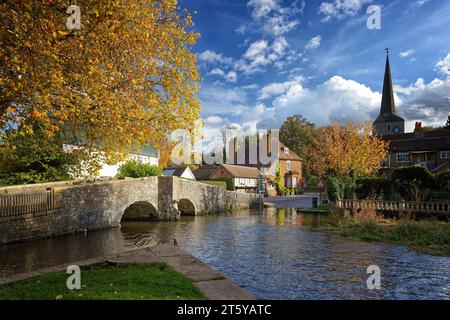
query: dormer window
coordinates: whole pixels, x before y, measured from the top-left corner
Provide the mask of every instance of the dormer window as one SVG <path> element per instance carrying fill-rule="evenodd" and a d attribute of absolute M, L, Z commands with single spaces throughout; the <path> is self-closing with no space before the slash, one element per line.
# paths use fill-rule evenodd
<path fill-rule="evenodd" d="M 284 147 L 284 153 L 287 153 L 285 154 L 289 153 L 289 148 L 288 147 Z"/>

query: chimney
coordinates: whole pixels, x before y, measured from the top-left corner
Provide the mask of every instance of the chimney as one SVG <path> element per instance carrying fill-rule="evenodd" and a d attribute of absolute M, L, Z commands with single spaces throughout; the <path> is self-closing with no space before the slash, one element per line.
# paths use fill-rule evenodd
<path fill-rule="evenodd" d="M 267 155 L 270 156 L 271 156 L 272 152 L 272 135 L 271 130 L 268 130 L 267 135 Z"/>
<path fill-rule="evenodd" d="M 423 134 L 422 122 L 416 122 L 415 124 L 415 128 L 414 133 L 417 135 L 422 136 Z"/>
<path fill-rule="evenodd" d="M 233 160 L 233 164 L 237 164 L 237 161 L 238 145 L 237 137 L 233 138 L 233 148 L 234 146 L 233 150 L 234 154 Z"/>

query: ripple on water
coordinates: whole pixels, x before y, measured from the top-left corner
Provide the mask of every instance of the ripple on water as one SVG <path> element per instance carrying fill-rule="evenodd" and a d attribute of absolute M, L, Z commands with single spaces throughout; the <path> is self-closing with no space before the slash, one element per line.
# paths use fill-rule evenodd
<path fill-rule="evenodd" d="M 255 213 L 243 212 L 239 215 L 208 216 L 182 219 L 179 223 L 163 222 L 125 222 L 122 228 L 38 241 L 0 246 L 0 276 L 6 276 L 11 274 L 118 252 L 125 248 L 155 245 L 159 242 L 168 242 L 175 237 L 183 248 L 251 292 L 259 299 L 450 299 L 450 258 L 425 255 L 394 245 L 350 241 L 310 230 L 304 224 L 319 223 L 323 217 L 303 215 L 287 210 L 275 212 Z M 367 277 L 366 270 L 369 265 L 379 265 L 382 273 L 382 291 L 368 291 L 366 284 Z"/>

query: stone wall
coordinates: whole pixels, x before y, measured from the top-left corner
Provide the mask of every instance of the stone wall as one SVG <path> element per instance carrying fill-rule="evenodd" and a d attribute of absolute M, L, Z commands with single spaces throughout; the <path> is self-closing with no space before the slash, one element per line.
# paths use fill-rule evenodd
<path fill-rule="evenodd" d="M 92 183 L 74 184 L 65 182 L 61 183 L 12 187 L 0 189 L 0 195 L 14 195 L 47 191 L 49 187 L 53 189 L 53 203 L 50 210 L 33 210 L 34 207 L 26 208 L 25 212 L 6 214 L 4 209 L 0 217 L 0 242 L 4 243 L 50 237 L 58 235 L 119 226 L 126 209 L 128 219 L 133 218 L 145 219 L 145 211 L 152 207 L 150 218 L 165 220 L 174 219 L 180 210 L 182 214 L 192 214 L 187 208 L 195 208 L 195 214 L 216 213 L 259 206 L 259 196 L 226 191 L 222 188 L 173 177 L 149 177 L 149 178 L 106 181 Z M 131 212 L 135 207 L 137 212 Z"/>

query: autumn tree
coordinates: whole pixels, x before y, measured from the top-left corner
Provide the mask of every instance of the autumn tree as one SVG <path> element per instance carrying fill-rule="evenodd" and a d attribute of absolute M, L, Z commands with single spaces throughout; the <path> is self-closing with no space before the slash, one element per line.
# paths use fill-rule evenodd
<path fill-rule="evenodd" d="M 342 177 L 358 177 L 371 175 L 375 173 L 380 169 L 381 165 L 387 154 L 387 143 L 377 136 L 371 135 L 372 127 L 369 123 L 349 123 L 344 126 L 334 123 L 332 126 L 321 128 L 320 133 L 315 142 L 313 149 L 311 150 L 307 165 L 316 173 L 320 176 L 325 177 L 335 176 Z"/>
<path fill-rule="evenodd" d="M 101 154 L 106 162 L 121 161 L 128 152 L 146 143 L 152 143 L 157 148 L 167 143 L 167 133 L 179 128 L 190 129 L 199 115 L 200 105 L 196 95 L 199 77 L 195 55 L 189 51 L 199 35 L 192 30 L 192 19 L 189 13 L 177 8 L 177 0 L 80 0 L 75 2 L 81 10 L 81 28 L 69 30 L 66 24 L 69 16 L 65 11 L 74 1 L 52 0 L 39 1 L 25 0 L 19 1 L 8 0 L 0 2 L 0 105 L 0 153 L 11 152 L 16 136 L 27 136 L 40 144 L 60 134 L 69 143 L 82 147 L 85 152 L 84 161 L 89 161 L 94 153 Z M 36 127 L 41 134 L 36 135 Z"/>

